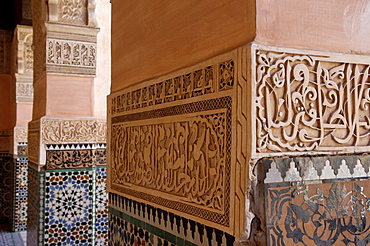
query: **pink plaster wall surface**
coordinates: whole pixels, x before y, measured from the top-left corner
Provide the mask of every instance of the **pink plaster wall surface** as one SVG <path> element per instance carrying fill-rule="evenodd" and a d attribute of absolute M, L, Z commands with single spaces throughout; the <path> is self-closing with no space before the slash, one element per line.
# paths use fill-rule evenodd
<path fill-rule="evenodd" d="M 19 126 L 27 126 L 28 124 L 28 122 L 32 120 L 32 109 L 33 105 L 32 104 L 18 103 L 17 102 L 16 109 L 16 125 Z"/>
<path fill-rule="evenodd" d="M 34 84 L 34 102 L 33 119 L 37 119 L 43 116 L 55 116 L 86 117 L 93 117 L 93 86 L 94 78 L 90 78 L 71 76 L 65 76 L 49 75 Z"/>
<path fill-rule="evenodd" d="M 69 76 L 47 76 L 46 103 L 46 115 L 50 116 L 93 117 L 93 84 L 94 78 L 75 77 Z"/>
<path fill-rule="evenodd" d="M 255 35 L 255 5 L 254 0 L 221 0 L 217 1 L 211 0 L 174 0 L 158 1 L 148 0 L 132 1 L 112 0 L 112 80 L 111 91 L 116 91 L 134 83 L 165 74 L 183 67 L 189 66 L 240 46 L 253 40 Z"/>
<path fill-rule="evenodd" d="M 46 76 L 45 76 L 39 80 L 35 83 L 33 84 L 34 90 L 34 98 L 32 119 L 35 120 L 41 118 L 41 117 L 46 115 Z"/>
<path fill-rule="evenodd" d="M 9 75 L 0 75 L 0 130 L 9 130 L 13 128 L 14 127 L 15 119 L 14 105 L 11 100 L 12 91 L 11 90 L 12 77 Z"/>
<path fill-rule="evenodd" d="M 308 0 L 258 0 L 256 3 L 257 12 L 256 10 L 256 42 L 269 45 L 328 51 L 348 53 L 370 54 L 370 42 L 367 41 L 370 36 L 370 1 L 366 0 Z"/>

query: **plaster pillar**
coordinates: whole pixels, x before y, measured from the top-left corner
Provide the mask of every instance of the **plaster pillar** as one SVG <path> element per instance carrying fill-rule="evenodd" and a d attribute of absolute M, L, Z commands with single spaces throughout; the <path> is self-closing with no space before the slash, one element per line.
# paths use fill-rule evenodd
<path fill-rule="evenodd" d="M 110 84 L 109 76 L 110 62 L 103 64 L 99 61 L 99 57 L 109 56 L 110 52 L 109 35 L 110 1 L 99 1 L 99 4 L 93 0 L 69 1 L 53 1 L 33 1 L 34 50 L 35 54 L 34 73 L 34 109 L 28 132 L 29 152 L 29 218 L 27 239 L 28 245 L 48 245 L 60 242 L 75 245 L 105 245 L 107 240 L 107 196 L 105 190 L 106 163 L 105 158 L 106 139 L 105 104 L 98 104 L 105 96 Z"/>
<path fill-rule="evenodd" d="M 26 230 L 27 220 L 27 198 L 28 190 L 27 186 L 28 170 L 27 129 L 28 123 L 32 118 L 33 90 L 33 51 L 32 47 L 33 33 L 32 26 L 17 25 L 14 31 L 13 42 L 12 66 L 13 84 L 12 100 L 15 106 L 15 125 L 13 129 L 12 153 L 14 157 L 14 190 L 13 201 L 14 211 L 12 227 L 14 231 Z"/>

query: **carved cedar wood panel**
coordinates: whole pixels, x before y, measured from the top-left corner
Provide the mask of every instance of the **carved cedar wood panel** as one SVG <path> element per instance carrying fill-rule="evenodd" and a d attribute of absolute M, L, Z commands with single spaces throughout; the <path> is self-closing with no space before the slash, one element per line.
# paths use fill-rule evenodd
<path fill-rule="evenodd" d="M 351 151 L 362 151 L 369 145 L 370 139 L 370 90 L 369 71 L 370 67 L 366 62 L 362 63 L 352 62 L 358 60 L 354 56 L 338 55 L 334 58 L 330 55 L 317 55 L 295 54 L 293 52 L 267 51 L 257 47 L 254 51 L 255 64 L 254 106 L 256 116 L 255 129 L 256 134 L 255 149 L 257 156 L 262 156 L 268 153 L 285 153 L 336 151 L 346 152 Z M 342 60 L 349 58 L 348 62 Z M 365 58 L 358 56 L 360 60 Z"/>
<path fill-rule="evenodd" d="M 236 52 L 224 57 L 219 57 L 210 65 L 195 69 L 188 69 L 184 72 L 178 72 L 176 76 L 168 76 L 162 80 L 149 81 L 113 94 L 109 95 L 110 109 L 109 115 L 110 127 L 110 152 L 108 160 L 110 164 L 109 181 L 111 191 L 122 195 L 167 209 L 179 214 L 186 214 L 211 226 L 228 231 L 232 230 L 234 221 L 230 219 L 233 213 L 235 182 L 232 161 L 233 157 L 232 146 L 233 133 L 232 128 L 233 108 L 236 79 Z"/>

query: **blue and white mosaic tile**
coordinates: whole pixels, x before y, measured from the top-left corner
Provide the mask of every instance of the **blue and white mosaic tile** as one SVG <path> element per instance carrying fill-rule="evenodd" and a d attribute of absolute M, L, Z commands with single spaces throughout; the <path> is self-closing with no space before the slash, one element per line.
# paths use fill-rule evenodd
<path fill-rule="evenodd" d="M 45 218 L 44 237 L 46 246 L 51 246 L 60 243 L 63 245 L 78 245 L 85 246 L 92 245 L 93 238 L 91 237 L 93 230 L 92 220 L 93 184 L 92 180 L 93 176 L 93 170 L 85 170 L 83 171 L 68 171 L 46 172 L 45 176 Z"/>
<path fill-rule="evenodd" d="M 21 231 L 26 230 L 27 224 L 27 215 L 28 193 L 28 159 L 25 157 L 19 157 L 15 159 L 15 186 L 14 201 L 13 199 L 14 205 L 14 212 L 13 231 Z"/>

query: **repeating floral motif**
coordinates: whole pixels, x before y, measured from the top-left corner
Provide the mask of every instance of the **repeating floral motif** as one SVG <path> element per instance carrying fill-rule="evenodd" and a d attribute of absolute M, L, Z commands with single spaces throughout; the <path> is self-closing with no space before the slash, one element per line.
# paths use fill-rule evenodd
<path fill-rule="evenodd" d="M 14 231 L 21 231 L 26 230 L 27 226 L 27 218 L 28 196 L 28 158 L 22 158 L 18 157 L 15 161 L 16 161 L 15 180 L 15 188 L 14 201 L 13 199 L 14 205 Z"/>
<path fill-rule="evenodd" d="M 46 198 L 45 201 L 45 245 L 53 245 L 60 243 L 67 245 L 92 245 L 92 240 L 91 236 L 93 227 L 91 218 L 92 212 L 92 197 L 93 193 L 92 186 L 92 181 L 93 171 L 78 171 L 62 172 L 46 172 L 45 193 Z"/>
<path fill-rule="evenodd" d="M 348 147 L 368 146 L 370 129 L 370 115 L 368 110 L 370 102 L 369 72 L 370 66 L 366 64 L 347 63 L 330 61 L 326 58 L 321 56 L 280 53 L 261 50 L 257 50 L 255 54 L 256 64 L 256 94 L 255 98 L 256 116 L 256 150 L 261 153 L 268 152 L 313 151 L 339 149 L 344 150 Z"/>
<path fill-rule="evenodd" d="M 132 91 L 127 92 L 111 98 L 111 111 L 112 115 L 138 108 L 142 108 L 150 106 L 196 97 L 224 90 L 231 89 L 234 85 L 235 75 L 234 60 L 228 60 L 214 65 L 179 76 L 173 78 L 169 78 L 163 81 Z"/>

